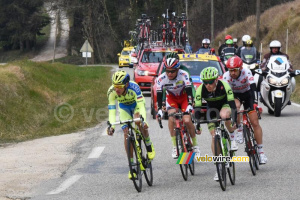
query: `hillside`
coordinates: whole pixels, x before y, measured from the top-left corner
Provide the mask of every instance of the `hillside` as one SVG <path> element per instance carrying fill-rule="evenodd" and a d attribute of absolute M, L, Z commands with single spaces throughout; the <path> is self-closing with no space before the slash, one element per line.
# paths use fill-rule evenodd
<path fill-rule="evenodd" d="M 16 141 L 22 141 L 47 136 L 73 132 L 96 124 L 103 119 L 103 114 L 99 111 L 107 105 L 106 99 L 106 93 L 110 83 L 110 68 L 102 67 L 80 67 L 56 63 L 52 64 L 46 63 L 37 63 L 29 61 L 18 61 L 4 66 L 0 66 L 0 94 L 1 98 L 0 103 L 0 143 Z"/>
<path fill-rule="evenodd" d="M 295 69 L 300 69 L 300 54 L 298 53 L 300 50 L 300 43 L 299 39 L 300 31 L 300 0 L 296 0 L 293 2 L 286 3 L 271 8 L 267 10 L 261 14 L 260 29 L 261 44 L 263 45 L 262 54 L 263 55 L 269 52 L 269 43 L 273 40 L 279 40 L 282 44 L 281 51 L 286 52 L 286 48 L 287 28 L 289 33 L 288 48 L 288 54 L 293 65 Z M 255 42 L 256 38 L 255 39 L 256 32 L 256 17 L 252 15 L 242 22 L 236 23 L 231 26 L 227 28 L 216 37 L 214 47 L 218 48 L 219 40 L 222 44 L 225 35 L 229 34 L 234 37 L 238 38 L 239 44 L 237 45 L 242 45 L 241 37 L 246 34 L 250 35 Z"/>
<path fill-rule="evenodd" d="M 300 43 L 299 39 L 300 31 L 300 0 L 296 0 L 293 2 L 287 3 L 276 6 L 271 8 L 267 10 L 261 14 L 260 28 L 260 32 L 261 42 L 263 46 L 262 51 L 262 56 L 270 51 L 269 47 L 269 43 L 273 40 L 279 40 L 282 44 L 281 52 L 286 52 L 286 48 L 287 28 L 289 33 L 288 48 L 288 52 L 289 57 L 294 69 L 300 69 Z M 215 42 L 214 47 L 218 48 L 217 44 L 220 42 L 222 43 L 225 35 L 229 34 L 234 37 L 238 38 L 239 44 L 237 45 L 242 45 L 241 38 L 244 34 L 249 34 L 255 42 L 256 27 L 256 20 L 255 16 L 249 16 L 245 21 L 235 24 L 227 28 L 217 36 Z M 292 96 L 292 101 L 299 103 L 300 101 L 300 76 L 296 77 L 297 84 L 295 93 Z"/>

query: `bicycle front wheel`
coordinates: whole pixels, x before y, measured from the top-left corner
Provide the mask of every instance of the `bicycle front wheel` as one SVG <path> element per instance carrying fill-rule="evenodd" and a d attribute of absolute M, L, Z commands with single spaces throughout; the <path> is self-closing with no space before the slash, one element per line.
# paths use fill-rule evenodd
<path fill-rule="evenodd" d="M 254 154 L 255 154 L 255 150 L 251 140 L 250 134 L 251 134 L 249 129 L 248 126 L 246 126 L 244 125 L 243 129 L 245 141 L 245 150 L 247 153 L 249 157 L 249 163 L 251 171 L 254 176 L 256 175 L 256 165 L 255 167 L 256 160 Z"/>
<path fill-rule="evenodd" d="M 181 133 L 180 135 L 180 130 L 176 129 L 176 142 L 177 154 L 179 158 L 180 154 L 184 152 L 184 146 L 183 146 L 184 144 L 182 140 Z M 187 181 L 188 177 L 188 165 L 186 164 L 179 164 L 180 166 L 181 172 L 184 180 Z"/>
<path fill-rule="evenodd" d="M 219 180 L 220 185 L 222 190 L 225 191 L 226 189 L 226 173 L 225 162 L 224 162 L 221 160 L 220 160 L 215 163 L 216 164 L 217 172 Z M 219 135 L 215 135 L 214 139 L 215 155 L 216 156 L 223 156 L 223 152 L 221 143 L 221 139 Z"/>
<path fill-rule="evenodd" d="M 235 164 L 234 162 L 230 162 L 228 163 L 227 164 L 227 171 L 229 178 L 230 181 L 232 185 L 235 185 Z M 229 154 L 230 158 L 231 158 L 235 155 L 234 151 L 230 151 Z M 230 145 L 227 139 L 227 146 Z"/>
<path fill-rule="evenodd" d="M 138 153 L 136 143 L 134 139 L 130 137 L 128 137 L 127 140 L 127 148 L 129 167 L 132 179 L 131 177 L 131 179 L 133 182 L 135 187 L 138 192 L 141 192 L 142 188 L 142 176 L 140 166 L 140 162 L 138 158 Z"/>
<path fill-rule="evenodd" d="M 142 163 L 145 170 L 143 171 L 145 178 L 146 181 L 149 186 L 152 186 L 153 184 L 153 177 L 152 164 L 150 159 L 148 159 L 146 145 L 145 141 L 141 139 L 139 139 L 139 143 L 141 148 L 141 153 Z"/>

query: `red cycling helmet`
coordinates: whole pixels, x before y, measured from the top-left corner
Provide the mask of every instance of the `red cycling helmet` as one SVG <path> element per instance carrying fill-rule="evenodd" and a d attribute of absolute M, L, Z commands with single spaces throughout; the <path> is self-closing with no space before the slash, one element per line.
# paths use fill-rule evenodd
<path fill-rule="evenodd" d="M 231 35 L 226 35 L 225 38 L 225 40 L 232 39 L 233 39 Z"/>
<path fill-rule="evenodd" d="M 234 57 L 230 57 L 227 61 L 226 66 L 228 69 L 238 68 L 242 68 L 243 64 L 243 62 L 241 58 L 237 56 L 232 56 Z"/>

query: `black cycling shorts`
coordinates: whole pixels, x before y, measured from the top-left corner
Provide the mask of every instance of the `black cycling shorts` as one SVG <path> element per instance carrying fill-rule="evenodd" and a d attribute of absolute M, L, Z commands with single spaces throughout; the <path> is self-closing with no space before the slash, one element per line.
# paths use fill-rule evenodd
<path fill-rule="evenodd" d="M 242 93 L 234 93 L 234 98 L 239 100 L 242 105 L 244 106 L 244 110 L 245 110 L 249 109 L 254 110 L 253 106 L 254 102 L 254 98 L 251 94 L 250 90 L 246 91 L 248 92 Z"/>

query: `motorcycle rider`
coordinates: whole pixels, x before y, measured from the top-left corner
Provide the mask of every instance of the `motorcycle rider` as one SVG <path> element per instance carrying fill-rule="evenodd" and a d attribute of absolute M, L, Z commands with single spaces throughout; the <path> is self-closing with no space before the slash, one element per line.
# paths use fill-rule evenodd
<path fill-rule="evenodd" d="M 257 96 L 256 85 L 251 71 L 247 68 L 243 68 L 243 63 L 242 59 L 237 56 L 232 56 L 234 57 L 229 58 L 226 65 L 229 70 L 223 75 L 223 79 L 228 82 L 232 89 L 238 113 L 242 104 L 245 110 L 252 109 L 248 113 L 251 124 L 253 127 L 254 134 L 258 145 L 259 160 L 260 164 L 267 164 L 267 158 L 264 153 L 262 139 L 262 129 L 259 123 L 258 116 L 255 110 L 258 105 Z M 243 144 L 243 125 L 241 123 L 240 115 L 237 120 L 238 124 L 239 124 L 237 137 L 239 138 L 238 142 Z"/>
<path fill-rule="evenodd" d="M 281 43 L 277 40 L 273 40 L 270 44 L 269 46 L 270 48 L 270 53 L 265 54 L 261 65 L 261 69 L 264 71 L 265 71 L 269 68 L 267 68 L 267 64 L 269 60 L 272 55 L 283 55 L 287 57 L 289 64 L 290 65 L 289 72 L 292 72 L 293 70 L 293 68 L 288 55 L 280 51 L 281 47 Z"/>
<path fill-rule="evenodd" d="M 210 47 L 210 40 L 208 38 L 204 38 L 202 41 L 202 47 L 200 48 L 199 49 L 196 53 L 198 54 L 202 54 L 208 52 L 210 52 L 211 48 Z"/>
<path fill-rule="evenodd" d="M 251 40 L 251 39 L 250 35 L 245 35 L 242 37 L 242 41 L 243 45 L 238 48 L 237 50 L 237 54 L 240 58 L 241 47 L 242 48 L 246 46 L 246 42 L 249 40 Z"/>
<path fill-rule="evenodd" d="M 267 65 L 271 56 L 276 55 L 282 55 L 286 56 L 289 63 L 290 67 L 288 70 L 289 72 L 293 72 L 293 67 L 289 59 L 289 56 L 286 54 L 280 51 L 281 47 L 281 45 L 280 41 L 276 40 L 274 40 L 269 44 L 270 50 L 270 52 L 264 55 L 264 57 L 261 65 L 261 69 L 264 73 L 269 71 L 269 68 L 268 70 Z M 260 75 L 258 80 L 258 84 L 257 85 L 258 91 L 260 90 L 260 86 L 264 76 Z M 289 100 L 288 105 L 291 105 L 291 103 Z"/>
<path fill-rule="evenodd" d="M 226 47 L 226 42 L 229 38 L 230 39 L 232 40 L 232 36 L 230 35 L 226 35 L 225 38 L 225 40 L 223 44 L 219 47 L 218 51 L 218 55 L 220 56 L 223 49 L 224 48 Z"/>

